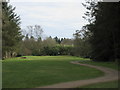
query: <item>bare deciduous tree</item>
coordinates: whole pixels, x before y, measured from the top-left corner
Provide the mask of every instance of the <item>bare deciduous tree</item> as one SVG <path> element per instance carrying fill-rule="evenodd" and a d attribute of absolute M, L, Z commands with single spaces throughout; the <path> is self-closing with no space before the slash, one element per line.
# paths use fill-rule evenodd
<path fill-rule="evenodd" d="M 27 25 L 27 30 L 25 29 L 22 30 L 23 35 L 26 36 L 28 34 L 29 37 L 33 37 L 37 39 L 41 38 L 42 36 L 43 30 L 40 25 L 32 25 L 34 26 L 30 25 L 28 27 Z"/>
<path fill-rule="evenodd" d="M 35 25 L 34 28 L 35 36 L 37 39 L 41 37 L 42 37 L 43 30 L 42 29 L 40 25 Z"/>

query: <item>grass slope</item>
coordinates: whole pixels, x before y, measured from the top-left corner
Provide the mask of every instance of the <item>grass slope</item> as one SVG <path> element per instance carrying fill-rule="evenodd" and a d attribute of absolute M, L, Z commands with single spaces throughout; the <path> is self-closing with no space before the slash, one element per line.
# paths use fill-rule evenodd
<path fill-rule="evenodd" d="M 2 62 L 3 64 L 3 88 L 32 88 L 47 85 L 63 82 L 78 80 L 80 80 L 92 78 L 98 77 L 104 75 L 104 73 L 95 69 L 87 67 L 76 65 L 69 63 L 70 61 L 83 60 L 85 59 L 76 57 L 68 56 L 27 56 L 27 59 L 15 58 L 9 59 Z"/>

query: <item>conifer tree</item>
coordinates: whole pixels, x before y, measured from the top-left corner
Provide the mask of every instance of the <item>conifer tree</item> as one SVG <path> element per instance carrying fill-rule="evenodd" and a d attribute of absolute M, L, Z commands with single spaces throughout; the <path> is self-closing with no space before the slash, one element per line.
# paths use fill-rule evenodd
<path fill-rule="evenodd" d="M 92 2 L 86 2 L 90 5 L 84 5 L 88 10 L 90 12 L 86 12 L 87 20 L 90 22 L 88 23 L 90 24 L 86 25 L 87 29 L 91 34 L 90 38 L 90 42 L 92 47 L 92 51 L 91 55 L 93 60 L 98 61 L 114 61 L 120 59 L 120 41 L 119 36 L 120 32 L 119 28 L 120 18 L 119 12 L 120 8 L 120 3 L 116 2 L 103 2 L 95 3 L 94 1 Z"/>
<path fill-rule="evenodd" d="M 15 8 L 16 7 L 12 7 L 12 5 L 9 5 L 8 2 L 2 2 L 2 52 L 3 56 L 1 57 L 7 58 L 12 56 L 13 52 L 15 52 L 16 48 L 16 47 L 21 39 L 22 39 L 21 31 L 20 30 L 20 25 L 19 27 L 20 23 L 20 17 L 14 12 Z"/>

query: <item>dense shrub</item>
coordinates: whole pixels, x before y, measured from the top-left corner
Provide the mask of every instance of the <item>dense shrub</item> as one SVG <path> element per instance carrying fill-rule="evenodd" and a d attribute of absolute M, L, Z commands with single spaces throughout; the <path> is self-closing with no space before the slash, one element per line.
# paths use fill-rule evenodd
<path fill-rule="evenodd" d="M 42 54 L 45 55 L 55 56 L 60 55 L 71 55 L 72 49 L 74 47 L 70 46 L 66 46 L 59 45 L 52 47 L 48 47 L 48 46 L 43 48 Z"/>

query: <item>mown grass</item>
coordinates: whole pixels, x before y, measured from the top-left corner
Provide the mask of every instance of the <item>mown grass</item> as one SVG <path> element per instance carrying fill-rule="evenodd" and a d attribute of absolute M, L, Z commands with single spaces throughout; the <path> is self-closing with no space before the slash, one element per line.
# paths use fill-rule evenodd
<path fill-rule="evenodd" d="M 104 73 L 100 71 L 93 68 L 86 67 L 72 64 L 71 65 L 70 61 L 84 60 L 83 58 L 68 56 L 27 56 L 26 55 L 27 59 L 15 58 L 9 59 L 2 61 L 3 67 L 3 88 L 32 88 L 37 87 L 54 84 L 57 83 L 71 81 L 87 79 L 92 78 L 98 77 L 104 75 Z"/>
<path fill-rule="evenodd" d="M 79 60 L 80 63 L 89 64 L 96 65 L 97 66 L 101 66 L 114 69 L 116 70 L 120 70 L 119 66 L 118 68 L 118 63 L 112 62 L 96 62 L 88 59 L 84 60 L 86 59 L 82 60 Z"/>
<path fill-rule="evenodd" d="M 118 65 L 118 63 L 112 62 L 98 62 L 92 61 L 88 59 L 86 60 L 79 60 L 80 63 L 89 64 L 93 65 L 106 67 L 109 68 L 114 69 L 119 71 L 120 69 Z M 98 83 L 85 86 L 81 87 L 78 88 L 118 88 L 118 81 L 112 81 L 110 82 Z"/>
<path fill-rule="evenodd" d="M 98 83 L 85 86 L 79 87 L 82 88 L 118 88 L 118 81 L 112 81 L 110 82 Z"/>

